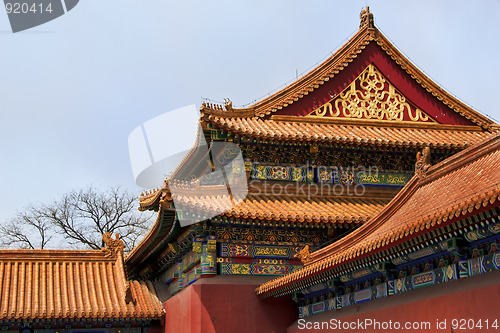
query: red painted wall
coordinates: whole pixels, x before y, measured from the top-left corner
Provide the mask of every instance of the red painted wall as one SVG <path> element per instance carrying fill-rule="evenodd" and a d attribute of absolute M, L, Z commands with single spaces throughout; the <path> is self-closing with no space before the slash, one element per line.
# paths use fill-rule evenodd
<path fill-rule="evenodd" d="M 255 288 L 265 280 L 249 277 L 221 277 L 209 279 L 201 279 L 164 303 L 166 312 L 165 333 L 190 333 L 198 332 L 209 333 L 213 332 L 222 333 L 285 333 L 287 329 L 298 317 L 296 305 L 289 297 L 285 297 L 277 299 L 259 300 L 255 293 Z"/>
<path fill-rule="evenodd" d="M 430 323 L 430 329 L 420 329 L 398 330 L 406 332 L 446 333 L 453 332 L 500 332 L 500 270 L 473 277 L 412 291 L 399 295 L 392 296 L 336 311 L 331 311 L 309 317 L 305 320 L 311 324 L 297 321 L 288 329 L 286 333 L 323 332 L 390 332 L 399 331 L 389 329 L 390 326 L 375 328 L 371 326 L 356 327 L 356 329 L 335 329 L 334 325 L 329 326 L 332 319 L 347 322 L 364 323 L 366 319 L 376 321 L 380 324 L 392 322 L 393 328 L 396 322 L 400 323 L 402 328 L 407 321 L 412 324 L 426 322 Z M 314 325 L 315 321 L 318 323 L 327 322 L 322 329 L 307 329 L 307 325 Z M 497 319 L 498 329 L 492 328 L 486 329 L 487 321 L 489 326 Z M 452 330 L 453 322 L 460 326 Z M 483 327 L 476 327 L 479 321 Z M 459 329 L 462 324 L 464 329 Z M 338 325 L 338 321 L 333 323 Z"/>

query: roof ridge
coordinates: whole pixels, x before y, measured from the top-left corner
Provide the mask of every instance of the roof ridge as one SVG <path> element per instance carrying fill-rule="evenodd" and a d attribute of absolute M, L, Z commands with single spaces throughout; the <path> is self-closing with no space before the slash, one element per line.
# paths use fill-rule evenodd
<path fill-rule="evenodd" d="M 116 259 L 106 257 L 106 252 L 103 250 L 86 250 L 76 249 L 72 250 L 66 249 L 0 249 L 0 260 L 4 261 L 7 260 L 17 260 L 30 261 L 34 260 L 39 261 L 45 260 L 46 261 L 61 261 L 59 260 L 69 261 L 96 260 L 114 260 Z"/>
<path fill-rule="evenodd" d="M 489 153 L 496 149 L 500 149 L 500 133 L 496 132 L 486 140 L 483 140 L 469 147 L 430 167 L 427 171 L 426 177 L 421 180 L 422 184 L 434 181 L 445 174 L 462 167 L 478 159 L 484 155 Z"/>

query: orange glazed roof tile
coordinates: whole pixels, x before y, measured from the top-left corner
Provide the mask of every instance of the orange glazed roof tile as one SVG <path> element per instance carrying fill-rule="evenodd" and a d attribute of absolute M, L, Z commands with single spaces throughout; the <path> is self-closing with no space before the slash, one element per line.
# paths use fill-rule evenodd
<path fill-rule="evenodd" d="M 171 208 L 174 198 L 183 204 L 184 208 L 191 209 L 191 213 L 202 215 L 207 212 L 210 217 L 217 215 L 223 217 L 267 223 L 277 222 L 295 225 L 313 225 L 317 227 L 344 224 L 356 224 L 365 222 L 383 208 L 390 199 L 384 198 L 377 199 L 371 198 L 344 197 L 336 196 L 313 196 L 309 197 L 297 195 L 293 196 L 275 196 L 264 194 L 249 194 L 242 202 L 231 208 L 228 204 L 231 198 L 215 194 L 221 192 L 214 189 L 212 194 L 202 196 L 198 194 L 209 192 L 209 190 L 201 191 L 195 188 L 194 192 L 199 195 L 185 193 L 181 196 L 175 196 L 170 191 L 168 181 L 160 188 L 145 192 L 139 197 L 140 210 L 159 210 L 156 220 L 149 232 L 129 254 L 126 258 L 126 264 L 130 268 L 128 272 L 133 271 L 133 267 L 141 260 L 142 253 L 154 251 L 170 233 L 175 225 L 175 209 Z M 215 215 L 209 213 L 216 209 Z"/>
<path fill-rule="evenodd" d="M 310 121 L 287 121 L 270 119 L 264 120 L 257 117 L 249 118 L 228 118 L 210 115 L 205 120 L 222 129 L 241 136 L 283 141 L 309 141 L 330 143 L 384 146 L 413 147 L 421 147 L 428 146 L 432 148 L 464 148 L 482 140 L 492 133 L 478 131 L 479 127 L 475 128 L 463 126 L 463 130 L 458 127 L 442 126 L 434 126 L 417 127 L 406 124 L 405 128 L 394 124 L 386 125 L 367 125 L 368 121 L 361 125 L 330 123 L 318 123 Z M 302 117 L 283 117 L 289 119 Z"/>
<path fill-rule="evenodd" d="M 367 223 L 342 239 L 312 254 L 312 261 L 301 270 L 269 282 L 262 285 L 256 290 L 257 294 L 265 294 L 276 291 L 306 278 L 310 279 L 321 272 L 338 267 L 343 264 L 381 250 L 382 247 L 392 246 L 412 237 L 413 234 L 429 229 L 488 205 L 500 201 L 500 173 L 497 168 L 500 163 L 500 135 L 496 134 L 491 138 L 475 145 L 429 168 L 424 176 L 415 176 L 396 196 L 387 206 Z"/>
<path fill-rule="evenodd" d="M 125 319 L 143 320 L 160 319 L 165 315 L 161 304 L 155 294 L 152 284 L 148 282 L 126 281 L 125 276 L 122 254 L 113 255 L 106 250 L 0 250 L 0 321 L 27 319 L 54 319 L 58 320 L 73 319 Z"/>

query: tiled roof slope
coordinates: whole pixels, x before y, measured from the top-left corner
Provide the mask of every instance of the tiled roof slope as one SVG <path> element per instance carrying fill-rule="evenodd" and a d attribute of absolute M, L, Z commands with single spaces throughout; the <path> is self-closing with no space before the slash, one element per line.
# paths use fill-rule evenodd
<path fill-rule="evenodd" d="M 500 163 L 500 135 L 496 134 L 491 138 L 475 145 L 429 168 L 426 175 L 421 177 L 415 176 L 410 181 L 382 211 L 365 224 L 344 238 L 312 254 L 312 261 L 301 270 L 261 285 L 257 290 L 257 294 L 264 294 L 311 277 L 349 262 L 377 252 L 383 248 L 393 246 L 412 237 L 412 235 L 433 228 L 438 225 L 443 225 L 455 218 L 500 200 L 500 173 L 497 168 Z"/>
<path fill-rule="evenodd" d="M 155 295 L 153 287 L 149 282 L 126 281 L 122 254 L 111 255 L 107 250 L 0 250 L 0 321 L 45 319 L 63 321 L 69 319 L 123 319 L 144 320 L 159 319 L 163 317 L 164 311 L 161 304 Z"/>
<path fill-rule="evenodd" d="M 478 131 L 479 127 L 474 129 L 470 127 L 464 128 L 447 126 L 433 127 L 427 126 L 417 127 L 407 124 L 403 127 L 394 124 L 384 125 L 379 123 L 370 125 L 366 123 L 354 125 L 347 123 L 318 123 L 310 121 L 291 121 L 291 118 L 301 118 L 297 117 L 283 117 L 287 120 L 270 119 L 266 120 L 257 117 L 249 118 L 230 118 L 210 115 L 205 119 L 209 123 L 214 124 L 216 127 L 241 136 L 272 140 L 301 142 L 306 141 L 345 144 L 400 147 L 421 147 L 428 146 L 432 148 L 462 149 L 482 140 L 492 134 L 488 132 Z"/>

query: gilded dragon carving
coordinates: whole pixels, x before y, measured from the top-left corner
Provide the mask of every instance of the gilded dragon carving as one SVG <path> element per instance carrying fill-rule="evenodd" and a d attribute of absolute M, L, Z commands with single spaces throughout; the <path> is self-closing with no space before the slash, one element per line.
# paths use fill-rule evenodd
<path fill-rule="evenodd" d="M 311 112 L 307 117 L 341 117 L 355 119 L 365 119 L 383 121 L 390 121 L 401 122 L 409 118 L 412 122 L 435 122 L 430 117 L 418 108 L 412 107 L 403 95 L 399 93 L 395 87 L 389 82 L 385 78 L 379 70 L 371 63 L 347 88 L 336 97 Z"/>

